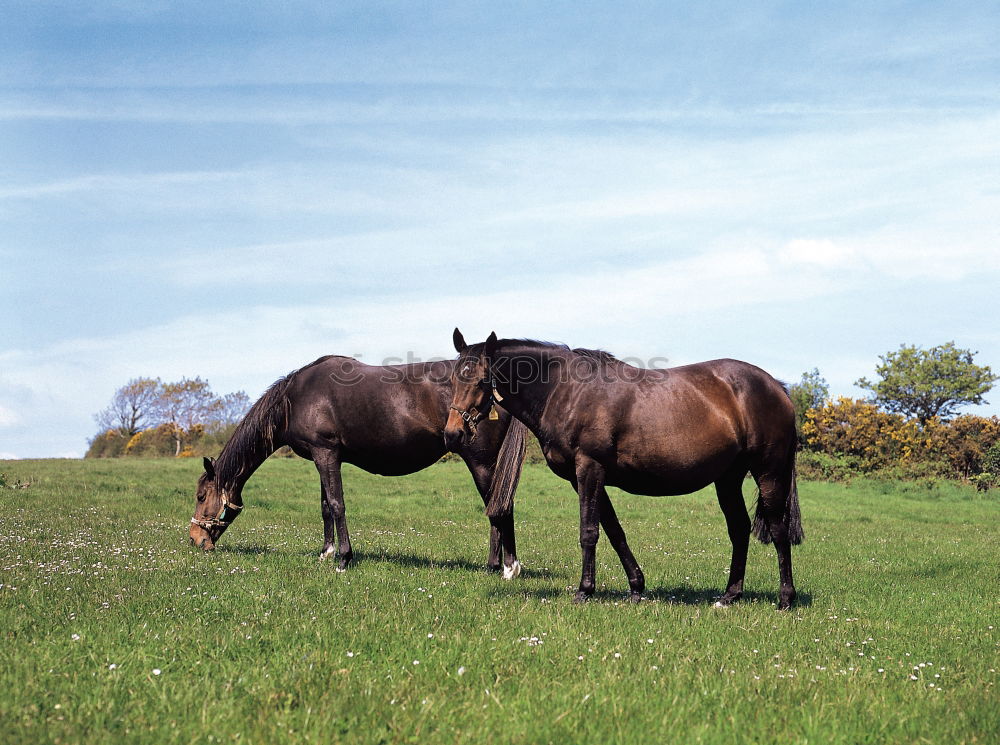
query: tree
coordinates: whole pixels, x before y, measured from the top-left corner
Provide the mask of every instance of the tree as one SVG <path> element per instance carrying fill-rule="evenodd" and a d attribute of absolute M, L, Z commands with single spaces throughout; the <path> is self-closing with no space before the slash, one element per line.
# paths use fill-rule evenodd
<path fill-rule="evenodd" d="M 972 361 L 976 353 L 956 347 L 953 341 L 926 350 L 914 345 L 901 345 L 899 349 L 881 356 L 876 372 L 881 379 L 873 382 L 863 377 L 854 384 L 873 393 L 871 400 L 888 411 L 916 418 L 922 427 L 935 416 L 945 421 L 953 416 L 959 406 L 984 403 L 983 397 L 998 379 L 988 366 L 977 365 Z"/>
<path fill-rule="evenodd" d="M 162 386 L 160 379 L 143 378 L 139 377 L 131 380 L 116 391 L 109 406 L 94 416 L 102 432 L 114 431 L 124 438 L 128 438 L 145 428 L 156 425 Z"/>
<path fill-rule="evenodd" d="M 110 405 L 94 416 L 101 429 L 90 442 L 86 457 L 117 457 L 123 455 L 169 455 L 172 449 L 174 456 L 182 454 L 182 448 L 189 448 L 184 454 L 191 454 L 198 446 L 207 447 L 223 444 L 234 426 L 246 415 L 253 402 L 243 390 L 219 396 L 212 391 L 208 382 L 197 377 L 193 379 L 182 378 L 179 382 L 162 383 L 160 379 L 142 378 L 133 379 L 116 391 Z"/>
<path fill-rule="evenodd" d="M 219 399 L 219 407 L 216 414 L 214 427 L 221 431 L 236 424 L 242 420 L 249 410 L 252 403 L 246 392 L 242 390 L 226 394 Z"/>
<path fill-rule="evenodd" d="M 205 426 L 220 410 L 222 405 L 220 399 L 212 392 L 208 382 L 197 377 L 193 379 L 183 378 L 180 382 L 163 384 L 159 407 L 162 421 L 172 426 L 175 440 L 175 455 L 180 455 L 183 435 L 198 426 Z"/>
<path fill-rule="evenodd" d="M 789 394 L 795 410 L 796 428 L 802 440 L 802 427 L 805 422 L 806 412 L 811 409 L 816 409 L 822 406 L 827 401 L 829 393 L 829 386 L 827 382 L 820 374 L 817 367 L 812 370 L 803 373 L 799 382 L 789 387 Z"/>

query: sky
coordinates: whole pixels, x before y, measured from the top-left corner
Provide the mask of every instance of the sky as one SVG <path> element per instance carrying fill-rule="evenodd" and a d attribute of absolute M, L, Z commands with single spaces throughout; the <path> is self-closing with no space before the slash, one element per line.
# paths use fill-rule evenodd
<path fill-rule="evenodd" d="M 0 44 L 0 458 L 80 457 L 97 428 L 93 416 L 130 377 L 204 377 L 218 393 L 242 389 L 255 399 L 274 380 L 324 354 L 347 354 L 369 363 L 454 356 L 450 332 L 458 325 L 470 343 L 496 333 L 605 349 L 621 357 L 679 364 L 728 356 L 751 361 L 789 383 L 817 367 L 834 395 L 863 396 L 853 381 L 872 376 L 879 357 L 905 343 L 928 347 L 949 341 L 978 352 L 976 361 L 1000 372 L 1000 5 L 994 3 L 462 2 L 62 2 L 6 0 Z M 999 392 L 969 412 L 1000 414 Z"/>

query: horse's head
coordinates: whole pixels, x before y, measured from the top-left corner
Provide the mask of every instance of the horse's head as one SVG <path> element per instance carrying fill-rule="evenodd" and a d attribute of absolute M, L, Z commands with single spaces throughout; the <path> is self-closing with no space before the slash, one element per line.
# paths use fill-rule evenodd
<path fill-rule="evenodd" d="M 484 343 L 470 346 L 466 344 L 461 332 L 456 328 L 453 337 L 454 344 L 459 356 L 451 377 L 453 397 L 444 432 L 446 446 L 451 450 L 458 450 L 466 441 L 474 438 L 479 423 L 488 416 L 493 405 L 493 381 L 490 366 L 497 338 L 493 332 Z"/>
<path fill-rule="evenodd" d="M 242 508 L 242 504 L 232 502 L 233 496 L 217 484 L 215 465 L 215 461 L 207 457 L 204 460 L 205 471 L 199 479 L 197 486 L 195 511 L 191 521 L 189 532 L 191 543 L 207 551 L 214 550 L 217 540 L 238 515 Z"/>

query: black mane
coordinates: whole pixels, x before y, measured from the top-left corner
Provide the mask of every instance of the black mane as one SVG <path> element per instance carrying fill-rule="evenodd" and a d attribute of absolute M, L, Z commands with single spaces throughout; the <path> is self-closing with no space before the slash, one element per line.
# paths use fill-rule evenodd
<path fill-rule="evenodd" d="M 497 350 L 502 350 L 509 353 L 514 352 L 519 348 L 532 349 L 541 348 L 567 352 L 592 359 L 598 362 L 610 364 L 625 364 L 612 354 L 604 350 L 583 348 L 571 348 L 564 343 L 541 341 L 528 338 L 520 338 L 518 339 L 502 339 L 497 342 Z M 468 352 L 477 354 L 481 353 L 485 342 L 469 345 Z"/>
<path fill-rule="evenodd" d="M 252 462 L 253 467 L 277 449 L 276 435 L 287 427 L 291 406 L 287 394 L 289 383 L 301 372 L 326 360 L 330 356 L 324 356 L 276 380 L 254 404 L 238 425 L 219 456 L 216 466 L 218 484 L 228 485 L 233 484 Z"/>

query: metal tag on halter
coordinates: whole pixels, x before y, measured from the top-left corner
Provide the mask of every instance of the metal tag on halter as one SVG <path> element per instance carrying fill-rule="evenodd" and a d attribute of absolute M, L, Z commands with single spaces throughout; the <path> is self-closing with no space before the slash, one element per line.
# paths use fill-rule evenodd
<path fill-rule="evenodd" d="M 498 413 L 495 406 L 491 406 L 489 414 L 488 419 L 492 421 L 495 421 L 499 419 Z"/>
<path fill-rule="evenodd" d="M 498 402 L 502 402 L 503 398 L 494 387 L 492 391 L 493 398 Z"/>

